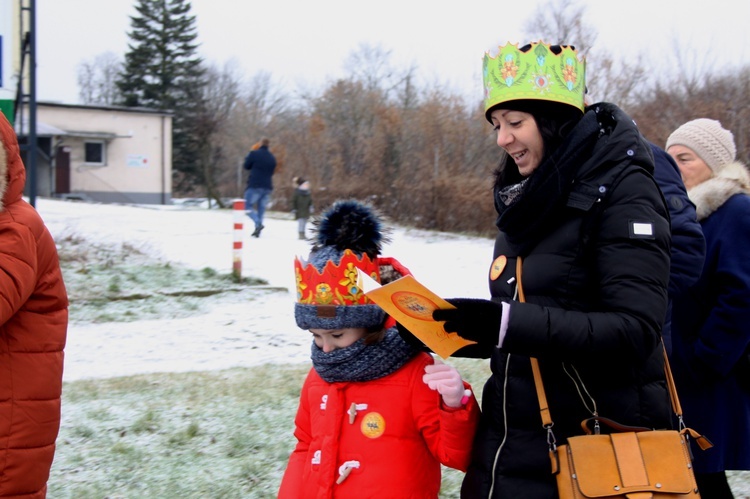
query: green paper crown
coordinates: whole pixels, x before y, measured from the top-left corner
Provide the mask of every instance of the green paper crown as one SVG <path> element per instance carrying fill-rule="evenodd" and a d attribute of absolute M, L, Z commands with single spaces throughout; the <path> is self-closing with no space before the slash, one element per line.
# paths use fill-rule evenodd
<path fill-rule="evenodd" d="M 549 44 L 540 41 L 531 43 L 531 48 L 523 53 L 516 44 L 508 44 L 500 47 L 496 57 L 491 57 L 489 50 L 485 55 L 483 61 L 483 77 L 485 100 L 485 113 L 489 122 L 488 111 L 496 105 L 510 101 L 526 99 L 552 101 L 570 105 L 582 111 L 584 107 L 585 81 L 585 61 L 579 58 L 575 49 L 570 46 L 559 46 L 563 49 L 558 55 L 552 52 Z"/>

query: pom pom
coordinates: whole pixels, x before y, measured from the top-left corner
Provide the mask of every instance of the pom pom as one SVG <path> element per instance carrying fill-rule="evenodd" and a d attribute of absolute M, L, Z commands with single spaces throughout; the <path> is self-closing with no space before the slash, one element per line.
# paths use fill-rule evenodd
<path fill-rule="evenodd" d="M 371 259 L 380 254 L 382 244 L 386 242 L 380 218 L 373 208 L 352 200 L 336 201 L 330 209 L 325 212 L 319 220 L 314 223 L 314 230 L 316 234 L 314 251 L 327 247 L 334 248 L 340 252 L 348 248 L 357 254 L 367 254 Z"/>

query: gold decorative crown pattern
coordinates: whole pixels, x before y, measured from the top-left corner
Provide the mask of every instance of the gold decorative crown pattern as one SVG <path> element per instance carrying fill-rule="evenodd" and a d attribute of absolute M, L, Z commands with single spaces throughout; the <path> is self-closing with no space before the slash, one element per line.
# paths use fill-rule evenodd
<path fill-rule="evenodd" d="M 357 269 L 360 269 L 376 281 L 380 283 L 379 267 L 376 261 L 371 260 L 368 255 L 364 254 L 359 258 L 350 250 L 346 248 L 338 265 L 329 259 L 321 273 L 313 264 L 303 263 L 299 258 L 295 259 L 295 273 L 298 303 L 313 305 L 361 305 L 373 303 L 357 285 L 358 277 Z"/>
<path fill-rule="evenodd" d="M 498 53 L 494 58 L 489 51 L 485 53 L 483 61 L 483 77 L 485 104 L 485 113 L 495 106 L 504 102 L 523 99 L 552 101 L 570 105 L 584 111 L 585 79 L 585 62 L 572 46 L 561 45 L 562 50 L 557 54 L 551 51 L 549 44 L 539 41 L 530 44 L 531 48 L 523 53 L 515 43 L 498 47 Z"/>

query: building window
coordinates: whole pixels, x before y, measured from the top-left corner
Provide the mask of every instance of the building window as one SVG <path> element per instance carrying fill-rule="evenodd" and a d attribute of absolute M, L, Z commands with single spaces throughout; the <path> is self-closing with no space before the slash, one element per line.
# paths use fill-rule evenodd
<path fill-rule="evenodd" d="M 105 141 L 84 141 L 85 158 L 84 160 L 86 164 L 104 165 L 106 163 L 105 146 Z"/>

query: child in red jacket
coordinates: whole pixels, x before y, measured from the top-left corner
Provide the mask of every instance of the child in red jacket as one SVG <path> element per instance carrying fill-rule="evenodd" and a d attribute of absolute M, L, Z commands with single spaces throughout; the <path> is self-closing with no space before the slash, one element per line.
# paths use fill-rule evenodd
<path fill-rule="evenodd" d="M 380 307 L 371 302 L 357 286 L 357 268 L 384 284 L 410 273 L 394 259 L 378 257 L 383 240 L 380 221 L 372 209 L 354 201 L 339 201 L 316 223 L 317 235 L 309 263 L 295 260 L 298 300 L 294 308 L 298 327 L 312 332 L 312 367 L 303 385 L 294 431 L 298 442 L 290 457 L 279 491 L 280 499 L 369 497 L 437 499 L 441 483 L 441 464 L 464 471 L 468 465 L 479 412 L 477 401 L 457 370 L 402 340 L 393 322 Z"/>

